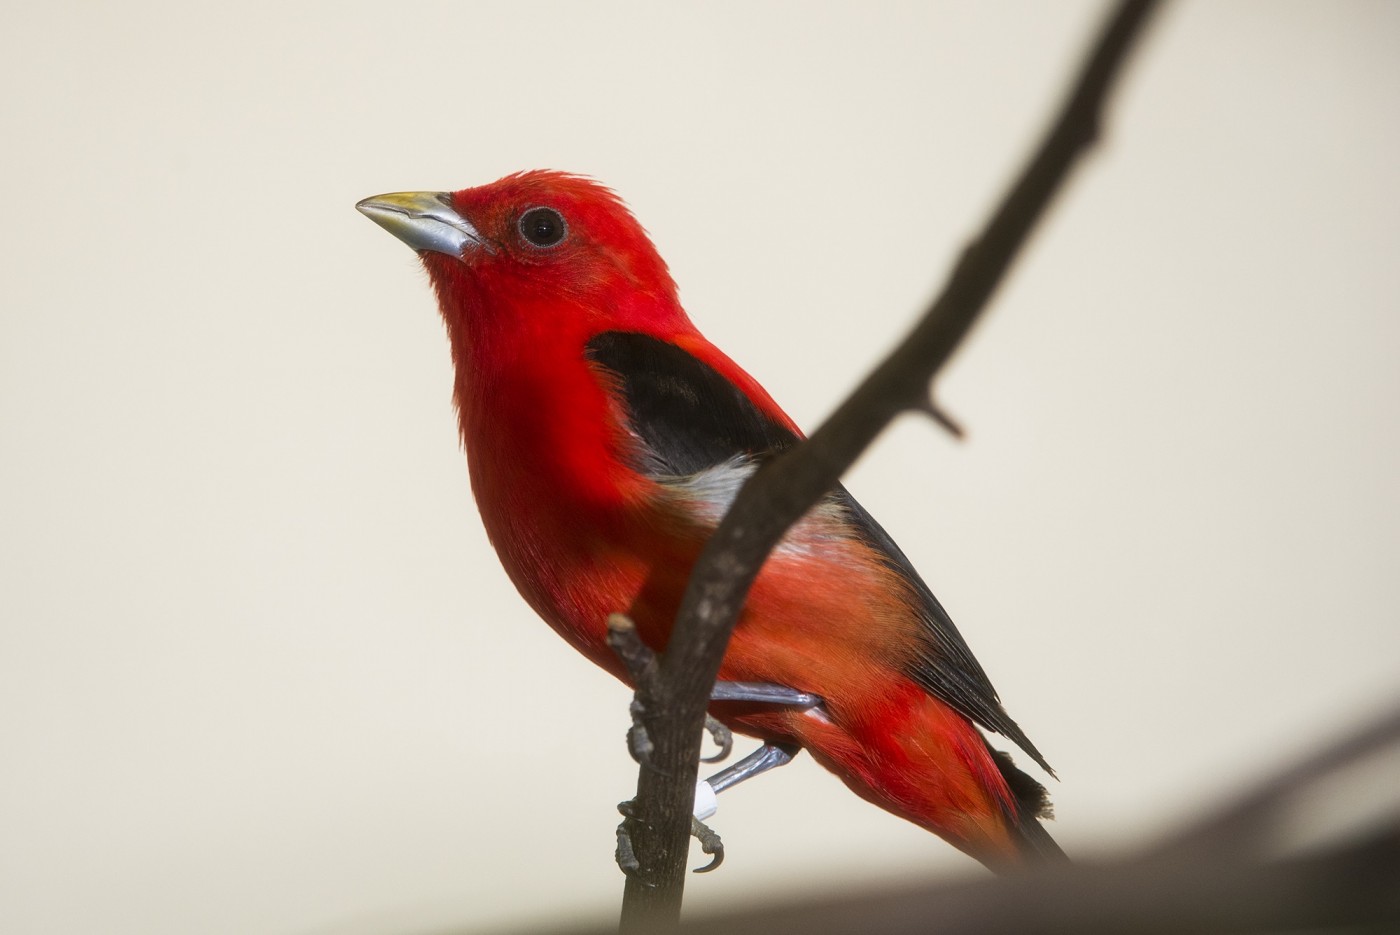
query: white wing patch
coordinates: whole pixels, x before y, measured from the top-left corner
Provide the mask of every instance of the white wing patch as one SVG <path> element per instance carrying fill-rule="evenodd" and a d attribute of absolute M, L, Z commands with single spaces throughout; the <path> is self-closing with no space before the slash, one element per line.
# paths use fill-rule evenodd
<path fill-rule="evenodd" d="M 711 527 L 717 526 L 732 504 L 740 488 L 758 467 L 752 458 L 740 455 L 717 465 L 689 475 L 659 475 L 654 478 L 668 491 L 675 507 L 689 517 Z M 829 495 L 818 503 L 788 532 L 775 551 L 780 554 L 817 555 L 834 544 L 857 536 L 845 509 Z"/>
<path fill-rule="evenodd" d="M 742 455 L 737 455 L 724 462 L 693 474 L 682 476 L 663 476 L 655 478 L 679 496 L 690 508 L 688 512 L 710 525 L 716 525 L 729 508 L 743 484 L 754 472 L 756 465 L 753 460 Z"/>

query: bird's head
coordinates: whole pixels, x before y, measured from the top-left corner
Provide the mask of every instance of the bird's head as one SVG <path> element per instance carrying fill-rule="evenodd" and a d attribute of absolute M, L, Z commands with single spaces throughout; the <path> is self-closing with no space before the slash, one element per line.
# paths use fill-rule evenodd
<path fill-rule="evenodd" d="M 411 192 L 380 195 L 358 202 L 358 209 L 419 253 L 436 290 L 450 330 L 474 332 L 479 341 L 483 331 L 510 330 L 514 335 L 573 324 L 593 331 L 609 329 L 654 330 L 688 324 L 677 302 L 675 286 L 664 263 L 640 225 L 616 195 L 592 180 L 560 172 L 532 171 L 509 176 L 487 185 L 453 192 Z"/>

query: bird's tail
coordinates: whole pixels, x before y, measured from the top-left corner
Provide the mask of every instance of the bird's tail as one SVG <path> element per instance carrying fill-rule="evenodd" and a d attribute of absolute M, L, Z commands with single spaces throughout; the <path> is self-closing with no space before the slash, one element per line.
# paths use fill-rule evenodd
<path fill-rule="evenodd" d="M 1069 859 L 1041 822 L 1053 818 L 1053 811 L 1047 791 L 1038 781 L 1017 767 L 1009 755 L 988 746 L 988 750 L 1012 795 L 1014 814 L 1008 815 L 1012 822 L 1021 852 L 1028 863 L 1052 863 L 1065 862 Z"/>
<path fill-rule="evenodd" d="M 886 686 L 881 707 L 868 709 L 872 717 L 843 719 L 842 723 L 806 717 L 794 724 L 796 740 L 860 796 L 931 831 L 998 872 L 1008 872 L 1033 864 L 1065 859 L 1063 853 L 1039 822 L 1051 814 L 1046 790 L 1036 780 L 1016 767 L 1007 755 L 991 749 L 977 726 L 911 681 L 905 688 Z M 851 708 L 832 706 L 839 716 Z"/>

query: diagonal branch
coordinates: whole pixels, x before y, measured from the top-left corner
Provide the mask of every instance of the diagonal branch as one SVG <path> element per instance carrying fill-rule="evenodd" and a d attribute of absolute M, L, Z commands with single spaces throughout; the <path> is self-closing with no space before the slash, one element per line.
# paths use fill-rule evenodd
<path fill-rule="evenodd" d="M 1157 5 L 1155 0 L 1121 0 L 1109 17 L 1054 124 L 980 236 L 966 248 L 947 285 L 912 332 L 810 438 L 757 471 L 741 491 L 696 564 L 653 692 L 639 692 L 655 747 L 651 769 L 641 769 L 633 812 L 638 827 L 633 842 L 641 870 L 627 881 L 622 916 L 623 932 L 655 931 L 678 921 L 685 874 L 692 799 L 707 700 L 739 612 L 761 565 L 789 527 L 836 484 L 840 476 L 895 416 L 906 410 L 929 411 L 930 382 L 964 338 L 1078 159 L 1098 138 L 1104 102 L 1132 46 Z"/>

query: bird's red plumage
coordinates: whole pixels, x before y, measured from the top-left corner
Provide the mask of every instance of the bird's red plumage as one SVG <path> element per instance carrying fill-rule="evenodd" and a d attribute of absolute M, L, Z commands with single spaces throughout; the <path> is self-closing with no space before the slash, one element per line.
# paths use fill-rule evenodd
<path fill-rule="evenodd" d="M 768 418 L 794 432 L 798 430 L 761 386 L 700 334 L 680 306 L 670 274 L 644 232 L 616 197 L 590 180 L 534 171 L 452 194 L 450 203 L 479 233 L 483 245 L 457 256 L 423 253 L 447 325 L 456 369 L 455 397 L 474 491 L 488 533 L 511 579 L 538 614 L 591 660 L 624 679 L 626 674 L 605 644 L 605 618 L 614 611 L 628 612 L 649 644 L 663 647 L 691 566 L 717 515 L 679 489 L 636 469 L 637 441 L 614 383 L 584 352 L 588 342 L 603 331 L 647 334 L 681 348 L 731 382 Z M 736 728 L 769 741 L 801 744 L 859 795 L 938 834 L 986 863 L 1003 864 L 1017 860 L 1013 795 L 976 727 L 907 674 L 920 645 L 918 602 L 909 582 L 867 542 L 852 534 L 839 517 L 816 511 L 797 527 L 770 560 L 754 585 L 720 672 L 723 679 L 774 683 L 818 694 L 826 701 L 822 712 L 720 703 L 714 712 Z M 544 204 L 567 218 L 567 238 L 545 252 L 526 242 L 517 226 L 523 211 Z"/>

